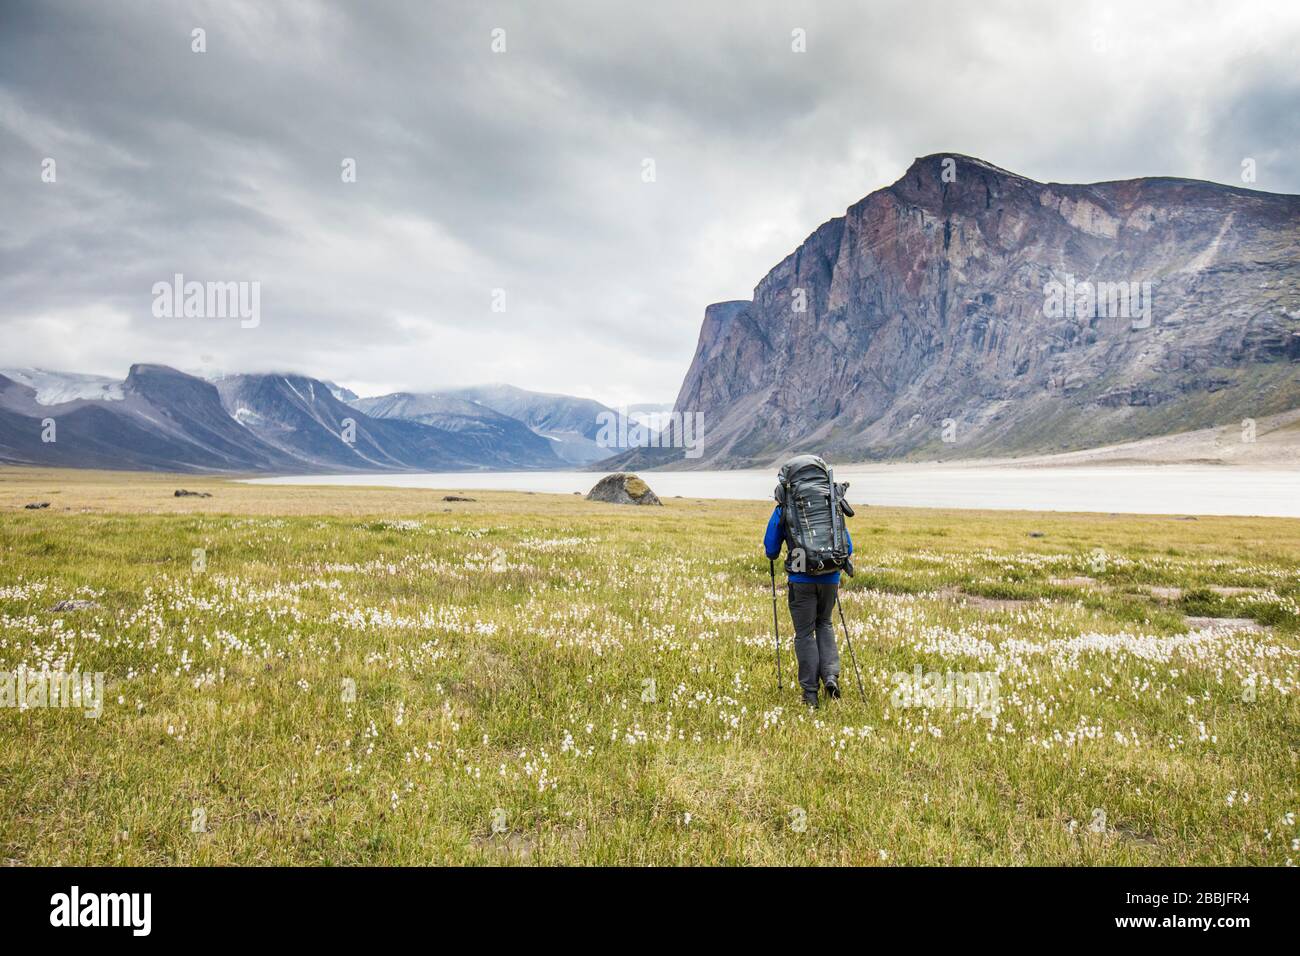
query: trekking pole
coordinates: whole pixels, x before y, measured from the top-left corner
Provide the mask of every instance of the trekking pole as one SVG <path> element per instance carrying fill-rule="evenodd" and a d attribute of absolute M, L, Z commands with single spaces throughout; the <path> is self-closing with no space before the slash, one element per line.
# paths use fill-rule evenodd
<path fill-rule="evenodd" d="M 777 597 L 775 585 L 774 559 L 769 559 L 770 572 L 772 591 L 774 634 L 774 647 L 776 655 L 776 664 L 778 680 L 778 691 L 782 690 L 781 659 L 780 651 L 777 606 Z"/>
<path fill-rule="evenodd" d="M 846 624 L 840 601 L 838 589 L 836 590 L 836 606 L 840 617 L 842 628 L 854 668 L 856 678 L 860 693 L 861 698 L 865 701 L 865 695 L 858 665 Z"/>

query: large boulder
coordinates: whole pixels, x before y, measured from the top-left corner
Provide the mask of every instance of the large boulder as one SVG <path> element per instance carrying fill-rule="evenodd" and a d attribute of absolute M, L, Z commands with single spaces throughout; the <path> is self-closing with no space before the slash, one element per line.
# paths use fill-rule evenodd
<path fill-rule="evenodd" d="M 647 484 L 635 474 L 623 472 L 608 475 L 600 480 L 586 496 L 586 500 L 618 504 L 647 505 L 662 506 L 661 502 Z"/>

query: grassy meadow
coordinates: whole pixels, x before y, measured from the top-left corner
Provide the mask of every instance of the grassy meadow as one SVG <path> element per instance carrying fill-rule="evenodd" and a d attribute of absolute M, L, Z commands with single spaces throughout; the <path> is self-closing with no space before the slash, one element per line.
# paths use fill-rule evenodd
<path fill-rule="evenodd" d="M 0 670 L 103 672 L 103 710 L 0 709 L 0 862 L 13 865 L 80 864 L 1132 864 L 1286 865 L 1300 861 L 1300 521 L 859 508 L 851 523 L 858 571 L 842 598 L 866 693 L 861 699 L 842 638 L 844 698 L 810 714 L 800 706 L 783 588 L 779 607 L 785 689 L 777 692 L 768 570 L 760 542 L 769 504 L 671 499 L 661 509 L 599 505 L 571 496 L 464 491 L 474 502 L 444 502 L 444 490 L 259 487 L 206 478 L 0 469 Z M 895 673 L 996 673 L 997 712 L 895 700 Z M 172 497 L 182 486 L 212 497 Z"/>

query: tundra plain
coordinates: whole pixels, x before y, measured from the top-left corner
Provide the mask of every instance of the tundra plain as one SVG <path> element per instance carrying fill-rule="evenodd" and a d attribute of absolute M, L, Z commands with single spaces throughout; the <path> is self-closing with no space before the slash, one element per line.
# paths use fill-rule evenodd
<path fill-rule="evenodd" d="M 104 675 L 103 713 L 13 705 L 0 710 L 0 861 L 12 864 L 872 864 L 1290 865 L 1300 860 L 1300 520 L 860 508 L 850 523 L 858 555 L 842 601 L 866 696 L 860 697 L 842 634 L 844 698 L 810 714 L 799 707 L 783 590 L 779 607 L 785 689 L 777 692 L 770 585 L 760 542 L 769 504 L 668 498 L 663 509 L 600 505 L 572 496 L 470 491 L 444 502 L 445 490 L 251 485 L 213 478 L 3 468 L 0 472 L 0 672 L 76 671 Z M 897 674 L 997 674 L 993 717 L 948 698 L 899 698 Z M 212 495 L 175 498 L 177 487 Z"/>

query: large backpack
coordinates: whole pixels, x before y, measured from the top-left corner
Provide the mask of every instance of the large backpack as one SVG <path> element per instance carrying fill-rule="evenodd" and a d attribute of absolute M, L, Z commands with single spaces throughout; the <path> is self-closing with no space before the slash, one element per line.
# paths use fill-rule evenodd
<path fill-rule="evenodd" d="M 783 511 L 783 532 L 786 548 L 785 570 L 789 573 L 822 574 L 842 570 L 852 576 L 853 572 L 844 520 L 845 516 L 855 513 L 843 497 L 849 483 L 836 484 L 830 467 L 819 456 L 799 455 L 786 462 L 780 470 L 775 496 Z"/>

